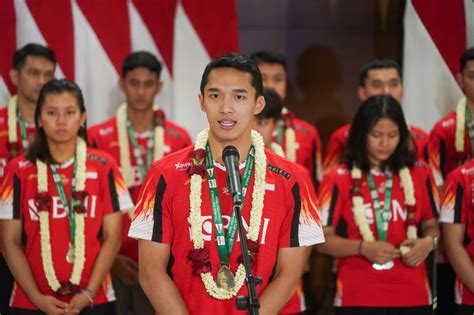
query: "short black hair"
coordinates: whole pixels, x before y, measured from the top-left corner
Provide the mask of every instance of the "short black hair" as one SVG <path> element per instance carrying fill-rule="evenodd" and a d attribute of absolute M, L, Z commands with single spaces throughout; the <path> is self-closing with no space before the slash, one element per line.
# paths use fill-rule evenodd
<path fill-rule="evenodd" d="M 34 116 L 35 125 L 37 134 L 34 141 L 29 148 L 27 154 L 29 160 L 34 163 L 38 159 L 46 163 L 50 163 L 55 162 L 52 157 L 49 148 L 46 135 L 43 129 L 39 124 L 39 118 L 47 95 L 56 94 L 69 93 L 75 97 L 79 106 L 81 114 L 86 112 L 86 109 L 82 92 L 78 85 L 72 81 L 64 79 L 52 79 L 45 84 L 40 91 Z M 78 132 L 78 136 L 83 138 L 87 145 L 87 125 L 85 121 L 83 128 L 82 126 Z"/>
<path fill-rule="evenodd" d="M 12 64 L 13 68 L 19 71 L 24 65 L 28 56 L 34 56 L 46 58 L 50 61 L 55 65 L 57 63 L 54 51 L 48 47 L 38 44 L 34 43 L 30 43 L 17 50 L 13 53 Z"/>
<path fill-rule="evenodd" d="M 261 51 L 254 52 L 250 57 L 254 60 L 257 65 L 259 65 L 263 63 L 274 64 L 278 64 L 283 66 L 286 71 L 287 69 L 286 58 L 281 54 L 277 52 L 268 50 L 259 50 Z"/>
<path fill-rule="evenodd" d="M 206 67 L 203 73 L 200 86 L 200 91 L 203 96 L 205 87 L 208 82 L 208 77 L 210 73 L 213 69 L 222 68 L 232 68 L 245 73 L 249 73 L 252 77 L 251 82 L 251 86 L 255 88 L 256 92 L 256 97 L 261 96 L 263 92 L 263 86 L 262 77 L 260 72 L 257 66 L 251 58 L 243 54 L 235 53 L 230 53 L 218 57 L 211 61 Z"/>
<path fill-rule="evenodd" d="M 280 119 L 283 106 L 282 100 L 278 94 L 273 89 L 267 88 L 263 88 L 263 95 L 265 99 L 265 105 L 262 111 L 258 114 L 256 116 L 258 120 L 269 119 L 273 119 L 276 121 Z"/>
<path fill-rule="evenodd" d="M 416 160 L 416 156 L 413 146 L 413 141 L 404 116 L 401 106 L 393 97 L 386 95 L 377 95 L 370 97 L 364 101 L 358 109 L 352 122 L 347 143 L 344 154 L 343 161 L 350 169 L 355 165 L 367 173 L 370 169 L 370 163 L 368 158 L 367 139 L 369 133 L 375 124 L 382 118 L 387 118 L 391 120 L 398 126 L 399 130 L 400 140 L 395 150 L 389 158 L 381 163 L 382 169 L 388 168 L 396 173 L 403 167 L 409 167 L 413 166 Z"/>
<path fill-rule="evenodd" d="M 461 55 L 460 60 L 460 69 L 461 73 L 463 72 L 468 62 L 469 61 L 474 60 L 474 47 L 472 47 L 468 49 Z"/>
<path fill-rule="evenodd" d="M 392 69 L 392 68 L 396 70 L 398 75 L 401 81 L 402 79 L 402 74 L 400 66 L 397 62 L 391 59 L 373 59 L 366 64 L 362 67 L 359 73 L 359 84 L 362 88 L 363 87 L 365 86 L 365 82 L 368 77 L 368 73 L 370 70 L 381 69 Z"/>
<path fill-rule="evenodd" d="M 162 65 L 156 56 L 146 51 L 138 51 L 130 54 L 125 58 L 122 64 L 122 77 L 124 78 L 128 72 L 140 67 L 144 67 L 152 72 L 156 73 L 158 80 L 160 77 L 162 69 Z"/>

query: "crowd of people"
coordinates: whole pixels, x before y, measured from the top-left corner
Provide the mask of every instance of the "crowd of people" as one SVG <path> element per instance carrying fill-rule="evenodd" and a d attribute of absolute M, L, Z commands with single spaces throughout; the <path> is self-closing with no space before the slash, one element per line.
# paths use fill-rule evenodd
<path fill-rule="evenodd" d="M 196 136 L 194 144 L 185 128 L 169 120 L 154 101 L 162 88 L 160 60 L 147 51 L 134 52 L 124 58 L 119 86 L 126 99 L 111 119 L 87 129 L 86 105 L 79 85 L 67 79 L 55 79 L 56 57 L 51 48 L 31 43 L 15 51 L 10 77 L 18 92 L 0 112 L 0 314 L 83 314 L 87 315 L 168 314 L 246 314 L 236 308 L 236 296 L 247 295 L 247 276 L 240 242 L 247 244 L 251 272 L 261 279 L 256 287 L 260 314 L 312 314 L 306 305 L 302 276 L 311 268 L 308 258 L 316 253 L 334 257 L 334 314 L 373 315 L 474 314 L 474 159 L 474 48 L 467 49 L 460 57 L 458 81 L 465 95 L 429 132 L 407 123 L 402 107 L 403 85 L 400 66 L 394 60 L 374 59 L 361 68 L 357 94 L 361 103 L 351 123 L 333 132 L 324 153 L 317 128 L 288 110 L 286 59 L 273 51 L 259 51 L 249 56 L 233 53 L 214 58 L 203 70 L 198 102 L 210 125 Z M 232 144 L 241 155 L 237 166 L 241 176 L 242 219 L 246 237 L 237 236 L 239 218 L 235 212 L 222 150 Z"/>

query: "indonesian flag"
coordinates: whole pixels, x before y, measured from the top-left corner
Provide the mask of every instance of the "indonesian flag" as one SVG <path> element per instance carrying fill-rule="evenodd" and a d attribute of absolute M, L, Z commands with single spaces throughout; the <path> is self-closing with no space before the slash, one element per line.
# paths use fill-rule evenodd
<path fill-rule="evenodd" d="M 115 0 L 105 1 L 83 0 L 0 0 L 0 37 L 2 41 L 0 45 L 0 106 L 4 106 L 16 91 L 9 79 L 8 72 L 12 66 L 12 56 L 15 50 L 31 42 L 47 45 L 55 51 L 58 62 L 56 77 L 70 79 L 76 81 L 83 91 L 88 113 L 88 125 L 94 125 L 114 115 L 117 107 L 125 99 L 118 87 L 122 61 L 131 51 L 146 50 L 156 55 L 163 64 L 161 78 L 164 83 L 163 89 L 155 101 L 166 113 L 168 118 L 186 127 L 191 134 L 195 135 L 207 125 L 205 115 L 201 112 L 198 101 L 199 85 L 202 73 L 206 64 L 213 58 L 225 53 L 238 51 L 238 29 L 235 1 L 208 0 L 204 1 L 182 0 L 151 1 L 147 0 Z"/>
<path fill-rule="evenodd" d="M 455 76 L 459 71 L 459 58 L 466 49 L 474 45 L 474 0 L 408 0 L 406 4 L 404 23 L 405 29 L 403 67 L 405 92 L 403 101 L 404 109 L 409 121 L 429 131 L 438 120 L 454 109 L 463 92 L 456 81 Z"/>

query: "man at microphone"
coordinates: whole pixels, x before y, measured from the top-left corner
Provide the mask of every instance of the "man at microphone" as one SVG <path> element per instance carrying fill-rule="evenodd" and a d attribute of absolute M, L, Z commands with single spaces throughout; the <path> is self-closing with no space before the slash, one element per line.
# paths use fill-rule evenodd
<path fill-rule="evenodd" d="M 261 314 L 277 314 L 295 291 L 311 246 L 324 241 L 319 215 L 318 201 L 305 176 L 288 161 L 266 150 L 261 136 L 252 129 L 254 118 L 265 106 L 261 74 L 252 59 L 240 54 L 227 54 L 210 62 L 205 69 L 201 81 L 199 100 L 201 108 L 209 122 L 209 127 L 198 134 L 194 145 L 170 155 L 154 163 L 147 174 L 139 196 L 129 236 L 139 239 L 139 276 L 141 285 L 158 314 L 246 314 L 236 309 L 236 296 L 247 295 L 245 268 L 242 264 L 242 254 L 237 233 L 237 218 L 233 210 L 233 200 L 242 203 L 242 218 L 253 275 L 262 278 L 262 284 L 257 285 Z M 223 149 L 229 146 L 235 147 L 230 154 L 223 154 Z"/>

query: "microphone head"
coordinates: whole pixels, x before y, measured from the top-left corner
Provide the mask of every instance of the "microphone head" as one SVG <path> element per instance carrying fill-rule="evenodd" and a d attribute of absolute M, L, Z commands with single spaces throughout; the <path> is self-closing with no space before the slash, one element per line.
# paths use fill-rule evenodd
<path fill-rule="evenodd" d="M 240 156 L 238 151 L 236 147 L 231 145 L 225 147 L 222 153 L 222 158 L 224 161 L 226 157 L 228 157 L 233 156 L 237 158 L 237 162 L 240 158 Z"/>

